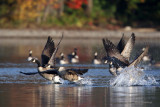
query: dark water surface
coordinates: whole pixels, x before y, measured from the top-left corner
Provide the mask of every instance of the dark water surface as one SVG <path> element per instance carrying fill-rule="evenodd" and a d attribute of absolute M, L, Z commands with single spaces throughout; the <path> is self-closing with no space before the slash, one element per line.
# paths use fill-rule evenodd
<path fill-rule="evenodd" d="M 33 50 L 33 55 L 40 58 L 41 52 L 46 41 L 45 39 L 1 39 L 0 42 L 0 107 L 51 107 L 106 107 L 110 106 L 117 107 L 129 107 L 134 106 L 141 107 L 139 106 L 155 107 L 159 107 L 160 103 L 160 68 L 152 66 L 146 65 L 144 66 L 145 68 L 144 72 L 148 75 L 153 75 L 153 76 L 157 82 L 157 84 L 129 86 L 122 86 L 116 87 L 110 85 L 110 80 L 114 78 L 109 74 L 107 65 L 95 65 L 91 64 L 92 59 L 94 51 L 98 51 L 101 59 L 105 54 L 101 40 L 89 39 L 81 40 L 72 39 L 74 40 L 64 39 L 62 42 L 61 46 L 57 55 L 58 56 L 60 52 L 65 52 L 63 53 L 68 54 L 72 52 L 73 48 L 78 48 L 78 52 L 80 59 L 81 64 L 77 65 L 70 65 L 73 66 L 81 66 L 90 68 L 88 72 L 84 75 L 84 79 L 81 83 L 73 84 L 68 83 L 64 82 L 63 84 L 54 84 L 51 82 L 44 79 L 39 75 L 28 76 L 19 73 L 19 71 L 28 72 L 36 72 L 37 70 L 35 64 L 29 63 L 26 60 L 28 54 L 28 50 L 31 49 Z M 154 62 L 160 61 L 160 45 L 159 40 L 140 40 L 136 41 L 136 45 L 132 55 L 132 58 L 136 57 L 136 54 L 140 52 L 141 48 L 146 45 L 150 45 L 149 53 L 153 58 Z M 115 43 L 119 40 L 111 40 Z M 56 38 L 55 43 L 59 42 Z"/>

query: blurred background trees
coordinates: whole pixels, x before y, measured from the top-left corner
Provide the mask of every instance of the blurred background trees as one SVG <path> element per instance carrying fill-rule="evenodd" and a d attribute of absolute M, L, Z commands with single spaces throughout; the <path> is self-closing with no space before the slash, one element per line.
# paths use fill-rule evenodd
<path fill-rule="evenodd" d="M 0 3 L 0 27 L 3 28 L 16 28 L 35 28 L 39 27 L 50 28 L 56 27 L 71 28 L 96 28 L 96 27 L 113 29 L 126 26 L 141 27 L 158 27 L 160 22 L 159 23 L 160 15 L 160 2 L 157 0 L 1 0 Z"/>

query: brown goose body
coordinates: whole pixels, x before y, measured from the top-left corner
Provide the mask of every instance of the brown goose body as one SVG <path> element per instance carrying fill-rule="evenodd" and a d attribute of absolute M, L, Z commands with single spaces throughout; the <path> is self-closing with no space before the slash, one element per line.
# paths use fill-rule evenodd
<path fill-rule="evenodd" d="M 148 47 L 146 47 L 146 48 L 133 62 L 129 63 L 129 59 L 135 42 L 135 36 L 132 32 L 132 34 L 130 38 L 124 47 L 125 48 L 121 47 L 121 50 L 119 50 L 117 49 L 118 45 L 117 48 L 112 42 L 107 39 L 102 39 L 105 50 L 106 50 L 107 56 L 108 59 L 107 59 L 109 62 L 109 71 L 112 75 L 117 76 L 117 71 L 122 68 L 130 66 L 137 66 L 137 64 L 141 61 L 143 57 L 148 51 Z M 122 40 L 123 36 L 120 41 L 120 42 L 124 41 Z M 121 44 L 123 43 L 118 43 Z M 122 50 L 123 48 L 123 52 Z"/>
<path fill-rule="evenodd" d="M 62 79 L 67 80 L 71 82 L 78 82 L 76 81 L 83 79 L 78 75 L 82 75 L 88 71 L 88 69 L 67 69 L 64 67 L 60 67 L 58 71 L 58 74 Z"/>

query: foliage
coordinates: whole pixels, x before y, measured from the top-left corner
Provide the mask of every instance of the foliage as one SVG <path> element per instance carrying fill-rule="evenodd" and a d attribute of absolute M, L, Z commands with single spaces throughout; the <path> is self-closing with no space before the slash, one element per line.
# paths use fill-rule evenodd
<path fill-rule="evenodd" d="M 109 25 L 117 25 L 124 26 L 129 25 L 137 27 L 150 26 L 152 26 L 159 25 L 160 11 L 160 4 L 159 0 L 1 0 L 0 3 L 0 27 L 11 27 L 9 26 L 16 27 L 29 27 L 33 25 L 33 26 L 44 27 L 57 27 L 55 26 L 62 27 L 76 27 L 80 28 L 85 27 L 95 27 L 93 26 L 105 27 Z M 87 11 L 90 9 L 92 11 Z M 91 5 L 92 2 L 92 7 Z"/>
<path fill-rule="evenodd" d="M 85 4 L 87 5 L 88 4 L 87 0 L 68 0 L 67 3 L 68 7 L 74 9 L 80 9 L 84 3 Z"/>

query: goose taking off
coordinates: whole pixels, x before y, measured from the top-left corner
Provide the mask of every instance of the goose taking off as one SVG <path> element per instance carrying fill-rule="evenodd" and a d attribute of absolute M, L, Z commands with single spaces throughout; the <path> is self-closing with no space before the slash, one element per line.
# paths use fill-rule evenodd
<path fill-rule="evenodd" d="M 55 49 L 55 45 L 54 42 L 50 36 L 49 36 L 44 48 L 41 55 L 41 64 L 40 61 L 39 62 L 38 58 L 32 57 L 32 52 L 30 49 L 29 54 L 28 61 L 32 62 L 37 64 L 38 68 L 38 72 L 33 73 L 29 73 L 19 72 L 24 74 L 27 75 L 31 75 L 39 73 L 41 76 L 48 80 L 52 80 L 56 79 L 53 77 L 58 76 L 57 71 L 55 70 L 56 68 L 54 67 L 55 63 L 55 56 L 57 52 L 62 39 L 63 39 L 63 33 L 62 36 L 59 42 L 56 47 Z"/>
<path fill-rule="evenodd" d="M 124 35 L 123 33 L 122 37 L 119 42 L 117 46 L 117 47 L 111 42 L 107 39 L 102 39 L 104 47 L 106 50 L 107 55 L 106 59 L 107 59 L 105 62 L 106 63 L 108 62 L 108 57 L 109 59 L 108 55 L 111 56 L 115 56 L 112 58 L 116 57 L 121 60 L 121 63 L 119 63 L 124 65 L 122 65 L 123 67 L 128 65 L 129 64 L 129 60 L 131 52 L 133 48 L 135 41 L 135 36 L 133 32 L 131 35 L 131 36 L 127 42 L 125 46 Z M 115 68 L 115 66 L 112 61 L 109 61 L 109 71 L 112 75 L 116 76 L 116 72 L 118 68 L 116 67 L 120 66 L 118 64 Z"/>
<path fill-rule="evenodd" d="M 133 33 L 132 33 L 131 37 L 128 41 L 124 47 L 123 51 L 120 54 L 120 50 L 118 50 L 116 46 L 110 41 L 107 39 L 102 39 L 104 47 L 106 51 L 107 55 L 107 61 L 109 64 L 110 69 L 109 70 L 112 75 L 117 76 L 117 72 L 115 71 L 121 71 L 119 70 L 125 67 L 133 65 L 133 66 L 137 66 L 137 64 L 141 61 L 143 57 L 141 56 L 144 56 L 148 51 L 148 47 L 146 47 L 145 51 L 142 52 L 140 56 L 131 63 L 129 63 L 129 61 L 130 55 L 134 45 L 135 41 L 135 37 Z M 123 36 L 122 37 L 123 39 Z"/>

